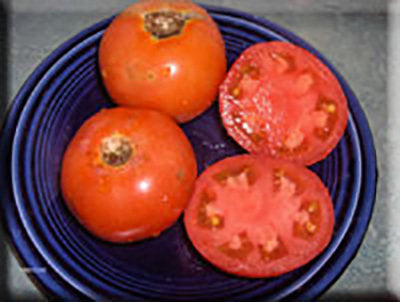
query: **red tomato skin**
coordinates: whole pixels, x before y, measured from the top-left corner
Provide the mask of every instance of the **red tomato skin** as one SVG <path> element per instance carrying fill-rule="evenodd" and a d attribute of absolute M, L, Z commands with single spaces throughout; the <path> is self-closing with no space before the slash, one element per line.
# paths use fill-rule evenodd
<path fill-rule="evenodd" d="M 223 123 L 228 133 L 238 144 L 251 153 L 281 158 L 305 165 L 311 165 L 326 158 L 336 146 L 344 134 L 347 125 L 349 113 L 346 97 L 338 81 L 328 67 L 312 54 L 306 50 L 287 42 L 273 41 L 254 44 L 246 49 L 234 63 L 228 72 L 227 76 L 220 87 L 219 108 Z M 319 98 L 334 99 L 336 105 L 335 124 L 329 136 L 324 140 L 318 139 L 310 129 L 305 130 L 305 140 L 308 140 L 309 146 L 307 150 L 291 152 L 280 151 L 281 147 L 285 145 L 285 135 L 294 133 L 289 130 L 297 124 L 307 128 L 307 124 L 314 123 L 318 116 L 313 115 Z M 259 67 L 257 78 L 252 84 L 248 84 L 251 95 L 238 102 L 232 95 L 232 90 L 235 85 L 235 79 L 246 64 Z M 235 111 L 249 113 L 246 109 L 239 107 L 247 104 L 253 111 L 250 119 L 259 119 L 263 122 L 254 126 L 254 133 L 247 134 L 240 130 L 240 125 L 235 124 L 233 115 Z M 271 70 L 271 63 L 265 58 L 270 56 L 274 52 L 291 57 L 293 65 L 289 67 L 288 75 L 284 75 L 281 80 L 275 80 L 279 75 Z M 310 94 L 297 95 L 293 92 L 295 84 L 293 78 L 298 77 L 307 70 L 317 78 L 317 83 L 312 85 Z"/>
<path fill-rule="evenodd" d="M 78 131 L 68 146 L 63 159 L 61 174 L 61 189 L 67 205 L 77 219 L 89 232 L 106 241 L 124 243 L 157 236 L 176 221 L 185 207 L 191 195 L 197 173 L 197 168 L 193 149 L 183 132 L 170 117 L 156 111 L 141 109 L 115 108 L 102 110 L 87 120 Z M 121 166 L 115 167 L 106 164 L 100 157 L 100 146 L 103 139 L 115 134 L 124 135 L 133 143 L 133 153 L 128 162 Z"/>
<path fill-rule="evenodd" d="M 331 240 L 334 226 L 334 214 L 333 205 L 327 189 L 315 174 L 301 165 L 283 160 L 257 155 L 257 156 L 245 154 L 224 159 L 208 167 L 200 176 L 196 182 L 195 190 L 185 211 L 184 222 L 187 233 L 193 245 L 200 254 L 212 264 L 227 273 L 252 278 L 261 278 L 278 276 L 298 268 L 308 263 L 325 250 Z M 200 228 L 198 224 L 197 210 L 199 206 L 201 193 L 205 190 L 214 189 L 216 185 L 212 177 L 222 171 L 244 165 L 249 165 L 255 168 L 253 172 L 261 183 L 257 187 L 251 187 L 249 195 L 253 196 L 263 196 L 266 200 L 272 194 L 266 190 L 261 192 L 262 188 L 267 188 L 265 169 L 283 167 L 292 174 L 296 176 L 296 172 L 301 171 L 303 179 L 299 181 L 305 189 L 309 189 L 313 191 L 312 195 L 319 195 L 323 201 L 321 208 L 322 213 L 320 233 L 311 241 L 303 243 L 297 238 L 291 238 L 292 234 L 279 234 L 288 246 L 292 245 L 292 255 L 268 263 L 260 260 L 255 254 L 256 248 L 248 257 L 246 261 L 239 261 L 222 254 L 216 247 L 216 242 L 221 242 L 220 235 L 221 230 Z M 261 212 L 257 214 L 258 203 L 250 204 L 251 197 L 237 192 L 231 193 L 225 191 L 222 196 L 228 208 L 237 203 L 233 199 L 235 194 L 239 194 L 238 200 L 244 203 L 243 208 L 239 209 L 233 223 L 228 226 L 228 218 L 225 219 L 226 232 L 230 234 L 233 227 L 239 230 L 245 225 L 248 233 L 258 229 L 261 221 L 266 219 Z M 272 221 L 276 224 L 282 223 L 277 229 L 283 230 L 287 227 L 285 221 L 285 215 L 277 215 Z M 269 212 L 274 217 L 273 209 L 270 203 Z"/>
<path fill-rule="evenodd" d="M 163 111 L 179 122 L 189 121 L 206 110 L 217 97 L 219 85 L 225 77 L 227 66 L 224 41 L 216 24 L 205 10 L 190 1 L 175 0 L 171 1 L 155 0 L 139 1 L 125 9 L 122 13 L 115 18 L 107 29 L 101 42 L 99 52 L 99 63 L 103 81 L 111 97 L 117 104 L 132 107 L 138 106 Z M 143 16 L 147 13 L 161 10 L 169 10 L 195 14 L 199 17 L 187 21 L 180 34 L 160 39 L 154 38 L 149 32 L 145 30 Z"/>

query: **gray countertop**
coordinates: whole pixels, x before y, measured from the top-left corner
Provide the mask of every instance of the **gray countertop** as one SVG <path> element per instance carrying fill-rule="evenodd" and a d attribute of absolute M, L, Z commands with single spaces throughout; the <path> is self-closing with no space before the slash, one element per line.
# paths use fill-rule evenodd
<path fill-rule="evenodd" d="M 262 16 L 292 31 L 310 43 L 327 57 L 346 79 L 354 91 L 368 118 L 377 149 L 379 178 L 375 210 L 365 239 L 356 257 L 341 277 L 324 295 L 321 300 L 341 299 L 341 301 L 365 298 L 382 298 L 400 292 L 400 276 L 397 283 L 396 277 L 400 271 L 400 265 L 396 259 L 399 251 L 400 228 L 396 218 L 399 217 L 400 209 L 396 202 L 400 195 L 396 185 L 397 172 L 396 152 L 399 141 L 396 136 L 399 123 L 394 115 L 399 106 L 395 102 L 397 94 L 395 74 L 400 76 L 399 52 L 400 30 L 400 9 L 395 13 L 396 7 L 400 7 L 398 1 L 359 0 L 355 1 L 339 0 L 320 1 L 314 0 L 287 0 L 283 1 L 241 0 L 202 1 L 201 2 L 235 8 Z M 132 1 L 82 0 L 14 0 L 9 2 L 2 0 L 5 13 L 0 13 L 0 52 L 1 56 L 0 87 L 1 108 L 0 113 L 4 112 L 6 105 L 11 103 L 18 90 L 36 66 L 60 44 L 80 31 L 98 21 L 117 13 Z M 25 275 L 23 268 L 19 267 L 8 246 L 0 239 L 0 293 L 9 300 L 41 299 L 42 296 Z"/>

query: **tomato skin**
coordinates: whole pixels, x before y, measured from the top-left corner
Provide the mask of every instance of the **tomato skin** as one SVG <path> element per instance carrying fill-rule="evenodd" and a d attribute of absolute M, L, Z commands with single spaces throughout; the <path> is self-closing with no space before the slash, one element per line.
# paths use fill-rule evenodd
<path fill-rule="evenodd" d="M 209 107 L 217 96 L 219 85 L 225 77 L 227 65 L 224 42 L 217 26 L 205 10 L 190 1 L 175 0 L 171 1 L 155 0 L 139 1 L 126 9 L 114 19 L 106 31 L 100 45 L 99 54 L 99 62 L 103 81 L 111 97 L 117 104 L 131 107 L 138 106 L 162 111 L 170 115 L 178 122 L 185 122 L 200 114 Z M 160 39 L 154 38 L 144 27 L 144 17 L 146 13 L 165 10 L 194 14 L 198 16 L 187 21 L 181 32 L 176 35 Z"/>
<path fill-rule="evenodd" d="M 144 109 L 115 108 L 102 110 L 87 120 L 78 131 L 68 146 L 63 159 L 61 175 L 61 187 L 64 198 L 69 208 L 82 225 L 96 236 L 104 240 L 114 242 L 129 242 L 157 236 L 176 221 L 190 198 L 197 173 L 196 161 L 192 147 L 183 132 L 170 117 L 158 112 Z M 111 166 L 102 160 L 101 153 L 102 141 L 113 135 L 122 135 L 132 142 L 133 150 L 128 162 L 119 166 Z"/>
<path fill-rule="evenodd" d="M 301 165 L 279 159 L 262 156 L 240 155 L 224 159 L 208 167 L 199 177 L 191 200 L 185 211 L 184 222 L 189 237 L 196 250 L 206 259 L 221 270 L 236 275 L 254 278 L 278 276 L 293 270 L 309 262 L 324 250 L 330 242 L 333 231 L 334 221 L 333 205 L 327 189 L 316 175 Z M 280 170 L 284 171 L 283 178 L 277 188 L 275 173 Z M 268 256 L 259 248 L 272 247 Z M 214 216 L 206 218 L 208 211 Z"/>
<path fill-rule="evenodd" d="M 233 137 L 238 144 L 251 153 L 261 154 L 284 159 L 306 165 L 310 165 L 323 159 L 333 150 L 343 135 L 346 127 L 349 113 L 346 97 L 338 81 L 331 71 L 316 57 L 304 49 L 287 42 L 274 41 L 254 44 L 244 51 L 238 59 L 233 64 L 220 88 L 220 96 L 219 101 L 221 117 L 229 135 Z"/>

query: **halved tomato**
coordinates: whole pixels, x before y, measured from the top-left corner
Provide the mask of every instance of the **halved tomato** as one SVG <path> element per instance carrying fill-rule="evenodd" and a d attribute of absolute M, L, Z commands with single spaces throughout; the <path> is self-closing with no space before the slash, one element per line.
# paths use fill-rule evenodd
<path fill-rule="evenodd" d="M 346 98 L 338 81 L 331 71 L 316 57 L 307 51 L 290 43 L 275 41 L 256 44 L 245 50 L 232 67 L 220 88 L 220 111 L 224 125 L 231 136 L 244 148 L 248 151 L 285 159 L 307 165 L 312 164 L 326 157 L 338 143 L 346 128 L 348 117 L 348 108 Z"/>
<path fill-rule="evenodd" d="M 239 155 L 222 160 L 206 169 L 197 181 L 194 194 L 185 211 L 184 220 L 187 232 L 195 248 L 210 262 L 226 272 L 249 277 L 265 277 L 276 276 L 293 270 L 309 262 L 324 250 L 331 239 L 334 223 L 333 205 L 328 191 L 317 175 L 300 165 L 278 159 L 248 155 Z"/>

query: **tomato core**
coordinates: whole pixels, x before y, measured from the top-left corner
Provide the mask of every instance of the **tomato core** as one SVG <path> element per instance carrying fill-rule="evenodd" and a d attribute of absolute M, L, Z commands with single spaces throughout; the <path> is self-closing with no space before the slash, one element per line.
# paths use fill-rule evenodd
<path fill-rule="evenodd" d="M 115 167 L 121 166 L 128 162 L 131 157 L 133 153 L 133 148 L 131 143 L 129 139 L 122 135 L 118 134 L 114 134 L 110 136 L 103 139 L 100 148 L 101 158 L 104 163 L 110 166 Z"/>

